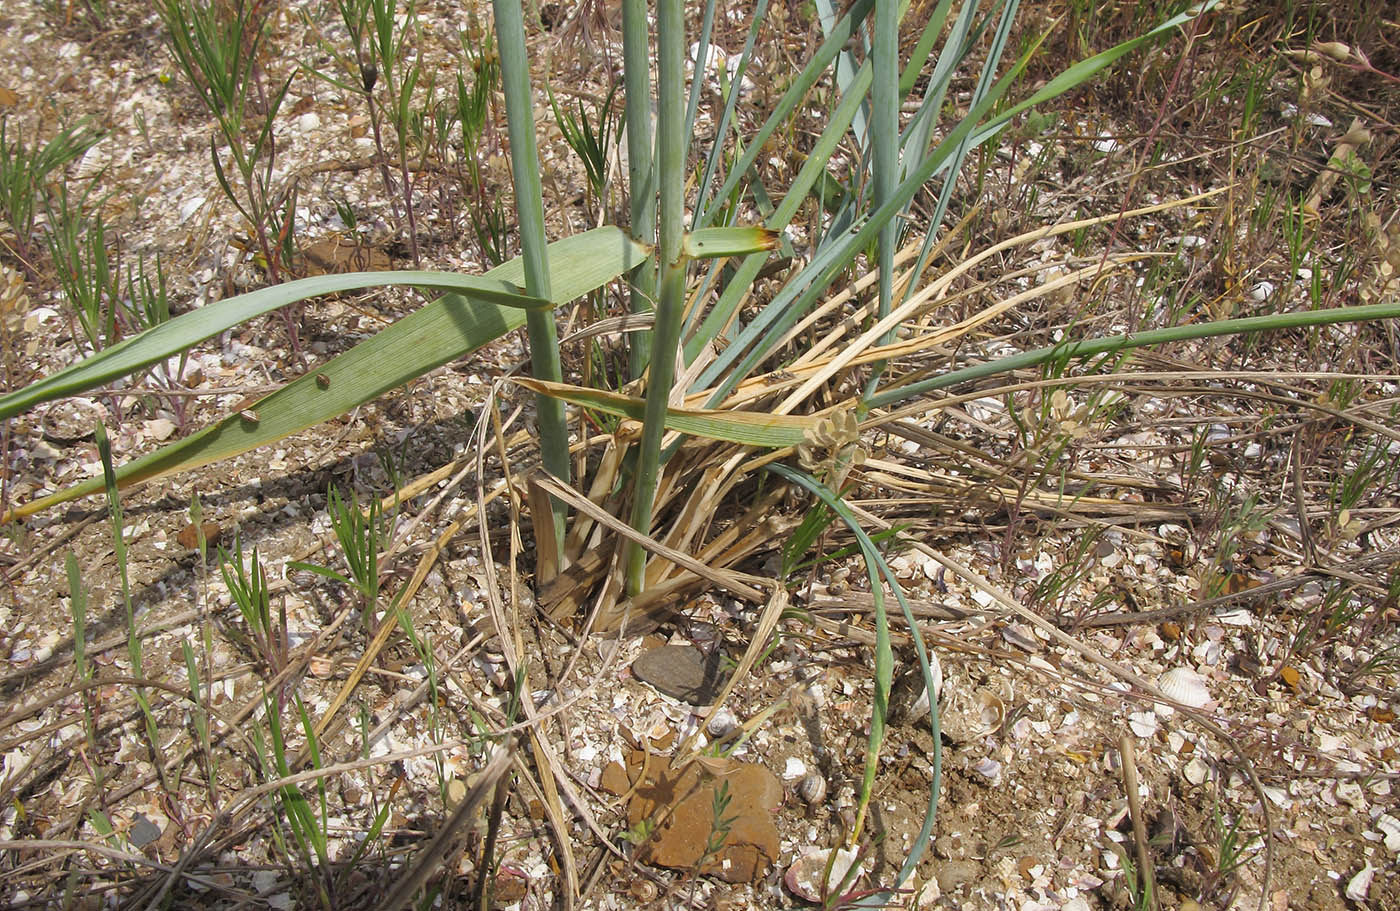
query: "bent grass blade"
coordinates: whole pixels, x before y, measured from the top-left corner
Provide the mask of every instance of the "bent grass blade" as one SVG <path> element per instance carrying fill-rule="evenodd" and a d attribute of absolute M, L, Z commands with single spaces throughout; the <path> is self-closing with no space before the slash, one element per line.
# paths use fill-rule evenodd
<path fill-rule="evenodd" d="M 803 442 L 804 435 L 818 424 L 819 416 L 793 416 L 741 411 L 684 408 L 668 407 L 665 417 L 665 429 L 693 436 L 747 445 L 775 448 L 795 446 Z M 551 396 L 577 405 L 620 417 L 642 420 L 645 414 L 645 403 L 642 399 L 600 390 L 521 377 L 514 382 L 534 392 Z"/>
<path fill-rule="evenodd" d="M 408 286 L 459 294 L 494 305 L 532 309 L 552 307 L 553 302 L 525 295 L 516 283 L 490 275 L 482 277 L 443 272 L 364 272 L 321 276 L 293 281 L 230 298 L 180 316 L 119 343 L 27 387 L 0 397 L 0 419 L 7 418 L 47 401 L 83 392 L 186 352 L 191 347 L 251 319 L 308 298 L 364 288 L 386 286 Z"/>
<path fill-rule="evenodd" d="M 525 311 L 451 293 L 415 311 L 359 345 L 287 385 L 239 413 L 230 415 L 211 427 L 120 467 L 116 473 L 119 487 L 227 459 L 338 416 L 445 363 L 469 353 L 525 324 Z M 552 244 L 555 304 L 577 298 L 616 278 L 645 260 L 650 251 L 615 228 L 601 228 Z M 102 489 L 102 478 L 95 478 L 11 510 L 3 519 L 19 518 Z M 495 281 L 513 282 L 520 278 L 521 264 L 514 259 L 485 275 Z"/>

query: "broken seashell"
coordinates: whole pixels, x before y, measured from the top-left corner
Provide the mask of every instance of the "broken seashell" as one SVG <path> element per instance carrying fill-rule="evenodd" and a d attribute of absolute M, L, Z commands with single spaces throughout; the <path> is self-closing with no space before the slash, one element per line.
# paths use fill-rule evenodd
<path fill-rule="evenodd" d="M 1376 869 L 1368 861 L 1363 868 L 1348 881 L 1345 890 L 1345 897 L 1354 902 L 1360 903 L 1366 900 Z"/>
<path fill-rule="evenodd" d="M 1040 643 L 1029 629 L 1023 626 L 1015 624 L 1008 624 L 1001 629 L 1001 636 L 1006 643 L 1027 653 L 1034 653 L 1040 650 Z"/>
<path fill-rule="evenodd" d="M 823 901 L 825 891 L 830 898 L 830 893 L 841 886 L 852 869 L 856 867 L 856 874 L 850 878 L 851 885 L 859 875 L 857 851 L 843 849 L 808 849 L 789 868 L 784 878 L 785 885 L 792 894 L 808 902 L 819 903 Z M 826 879 L 826 889 L 822 887 L 823 875 L 828 867 L 830 863 L 830 872 Z"/>
<path fill-rule="evenodd" d="M 1386 848 L 1393 853 L 1400 854 L 1400 820 L 1383 812 L 1375 821 L 1375 828 L 1381 833 Z"/>
<path fill-rule="evenodd" d="M 928 689 L 920 667 L 914 666 L 903 673 L 893 683 L 888 701 L 889 707 L 887 718 L 892 725 L 897 726 L 914 723 L 927 718 L 929 711 Z M 943 683 L 942 669 L 936 655 L 930 652 L 928 658 L 934 693 L 940 700 Z"/>
<path fill-rule="evenodd" d="M 1002 775 L 1002 766 L 1000 762 L 989 757 L 984 757 L 973 764 L 972 770 L 981 776 L 989 786 L 996 786 L 1000 784 Z"/>
<path fill-rule="evenodd" d="M 1163 694 L 1174 701 L 1191 708 L 1199 708 L 1212 701 L 1212 697 L 1204 679 L 1194 671 L 1187 668 L 1174 668 L 1159 676 L 1158 685 Z"/>
<path fill-rule="evenodd" d="M 1128 723 L 1130 728 L 1135 736 L 1146 739 L 1152 737 L 1156 732 L 1158 728 L 1156 715 L 1151 712 L 1137 712 L 1129 714 Z"/>
<path fill-rule="evenodd" d="M 942 706 L 940 713 L 942 733 L 955 743 L 965 743 L 991 734 L 999 730 L 1006 716 L 1005 702 L 988 688 L 982 687 L 970 695 L 963 690 L 951 687 L 946 690 L 948 696 L 941 700 Z"/>

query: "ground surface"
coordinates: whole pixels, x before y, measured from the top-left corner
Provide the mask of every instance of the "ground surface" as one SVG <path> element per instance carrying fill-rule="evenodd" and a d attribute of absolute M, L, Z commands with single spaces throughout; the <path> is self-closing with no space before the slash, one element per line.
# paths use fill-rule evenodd
<path fill-rule="evenodd" d="M 496 847 L 495 906 L 560 907 L 567 867 L 585 907 L 776 907 L 796 902 L 781 878 L 804 852 L 836 846 L 853 824 L 871 706 L 871 597 L 859 564 L 827 563 L 796 587 L 776 643 L 705 730 L 694 706 L 654 689 L 668 673 L 632 661 L 663 644 L 738 658 L 754 633 L 754 610 L 719 593 L 696 598 L 650 635 L 587 639 L 533 619 L 530 530 L 502 497 L 486 505 L 495 574 L 472 521 L 445 542 L 407 608 L 420 645 L 394 634 L 342 706 L 331 707 L 374 637 L 351 590 L 285 564 L 300 560 L 345 569 L 325 512 L 330 485 L 371 498 L 450 464 L 452 468 L 399 512 L 384 590 L 402 587 L 436 538 L 499 482 L 500 460 L 467 474 L 491 385 L 524 357 L 514 338 L 438 371 L 344 418 L 235 459 L 138 488 L 124 496 L 128 580 L 156 728 L 154 750 L 135 698 L 119 562 L 104 502 L 88 497 L 9 529 L 0 652 L 4 653 L 0 902 L 12 907 L 134 905 L 168 888 L 172 907 L 373 907 L 449 815 L 484 763 L 488 737 L 507 725 L 509 675 L 487 611 L 488 591 L 517 601 L 531 691 L 550 717 L 523 753 Z M 1397 368 L 1393 329 L 1373 325 L 1185 346 L 1137 358 L 1155 377 L 1032 400 L 985 396 L 909 416 L 914 431 L 872 434 L 854 502 L 898 524 L 927 548 L 891 551 L 942 669 L 942 780 L 932 845 L 903 901 L 950 908 L 1131 908 L 1135 849 L 1121 747 L 1130 749 L 1163 907 L 1400 908 L 1400 730 L 1397 726 Z M 1030 228 L 1230 187 L 1218 201 L 1044 242 L 982 265 L 979 282 L 1040 262 L 1128 249 L 1163 254 L 1170 267 L 1091 285 L 1009 317 L 969 346 L 993 354 L 1077 326 L 1111 332 L 1156 316 L 1133 306 L 1149 295 L 1188 320 L 1394 299 L 1398 94 L 1390 77 L 1299 55 L 1314 40 L 1348 41 L 1395 74 L 1397 23 L 1331 20 L 1290 28 L 1241 5 L 1052 107 L 1059 120 L 971 163 L 959 218 L 980 190 L 985 208 L 968 235 L 975 250 Z M 95 177 L 128 259 L 161 253 L 177 312 L 265 282 L 208 165 L 209 122 L 171 64 L 155 17 L 119 9 L 103 24 L 26 1 L 0 11 L 0 112 L 30 138 L 86 115 L 105 132 L 68 178 Z M 175 397 L 128 391 L 54 402 L 11 421 L 6 436 L 10 505 L 102 473 L 91 425 L 105 420 L 119 461 L 144 453 L 301 373 L 281 320 L 263 319 L 196 349 Z M 279 184 L 296 181 L 301 271 L 410 265 L 410 252 L 374 160 L 371 126 L 360 99 L 303 72 L 294 79 L 278 126 Z M 917 833 L 932 789 L 932 734 L 906 715 L 888 736 L 866 830 L 861 890 L 890 883 Z M 80 345 L 41 246 L 30 260 L 0 253 L 13 288 L 6 368 L 12 389 L 76 359 Z M 295 696 L 323 731 L 319 764 L 348 766 L 302 788 L 326 830 L 328 867 L 294 840 L 269 761 L 269 703 L 294 748 L 304 744 Z M 607 93 L 608 19 L 563 21 L 552 5 L 534 45 L 561 98 L 601 99 Z M 188 510 L 197 494 L 208 538 L 258 551 L 271 583 L 278 648 L 250 642 L 213 552 L 201 559 Z M 482 271 L 449 167 L 416 170 L 421 258 L 431 268 Z M 298 316 L 301 346 L 313 366 L 418 305 L 403 293 L 315 301 Z M 556 237 L 597 220 L 578 162 L 545 124 L 546 196 Z M 721 737 L 742 723 L 750 736 L 730 758 L 763 767 L 711 766 L 680 825 L 687 787 L 658 777 L 689 736 Z M 445 85 L 478 14 L 433 2 L 420 5 L 425 60 Z M 328 64 L 316 41 L 314 2 L 274 13 L 268 71 Z M 1371 134 L 1357 153 L 1370 177 L 1327 188 L 1306 228 L 1289 228 L 1353 121 Z M 486 824 L 474 820 L 431 882 L 446 907 L 468 906 Z M 1082 55 L 1134 23 L 1114 6 L 1090 29 L 1074 9 L 1048 55 Z M 72 553 L 89 592 L 85 651 L 97 684 L 80 688 L 65 556 Z M 478 155 L 487 189 L 505 193 L 504 135 L 489 133 Z M 811 25 L 796 3 L 775 17 L 799 55 Z M 1161 684 L 1198 713 L 1153 703 L 1126 675 Z M 732 826 L 715 823 L 715 782 L 730 782 Z M 191 702 L 186 647 L 212 720 Z M 1022 14 L 1033 29 L 1065 11 L 1036 5 Z M 508 454 L 517 468 L 536 457 L 528 436 Z M 779 558 L 769 549 L 747 568 L 772 577 Z M 508 564 L 512 530 L 525 531 L 515 576 Z M 504 386 L 502 416 L 529 399 Z M 746 97 L 757 118 L 765 87 Z"/>

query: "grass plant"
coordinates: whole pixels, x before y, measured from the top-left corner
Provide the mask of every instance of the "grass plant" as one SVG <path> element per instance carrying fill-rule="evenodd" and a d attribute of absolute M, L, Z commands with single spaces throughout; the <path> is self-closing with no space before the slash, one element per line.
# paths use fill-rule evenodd
<path fill-rule="evenodd" d="M 614 84 L 592 118 L 588 114 L 581 99 L 571 108 L 561 108 L 553 92 L 549 94 L 551 108 L 565 140 L 584 166 L 587 183 L 587 193 L 601 214 L 606 211 L 607 192 L 611 162 L 625 126 L 625 117 L 615 110 L 614 104 L 619 86 Z"/>
<path fill-rule="evenodd" d="M 12 230 L 16 246 L 11 252 L 32 280 L 39 275 L 38 253 L 43 249 L 42 239 L 35 233 L 36 217 L 44 211 L 50 200 L 51 184 L 67 187 L 62 178 L 64 169 L 80 157 L 101 138 L 101 134 L 82 122 L 63 128 L 41 146 L 38 142 L 26 143 L 23 130 L 6 114 L 0 116 L 0 211 Z"/>
<path fill-rule="evenodd" d="M 88 591 L 83 582 L 76 557 L 70 551 L 65 558 L 65 568 L 68 582 L 72 620 L 74 667 L 76 679 L 81 684 L 89 684 L 93 678 L 93 670 L 86 653 L 87 633 Z M 91 689 L 84 685 L 82 697 L 86 746 L 95 768 L 101 768 L 97 758 L 100 752 L 98 736 L 97 713 Z M 100 771 L 94 778 L 94 786 L 100 790 L 102 786 Z"/>
<path fill-rule="evenodd" d="M 1305 305 L 1243 303 L 1247 277 L 1228 250 L 1220 274 L 1202 278 L 1186 252 L 1148 265 L 1113 251 L 1061 281 L 1031 269 L 1016 292 L 991 282 L 966 291 L 978 267 L 1051 238 L 1091 253 L 1119 223 L 1104 215 L 988 241 L 1013 215 L 978 214 L 970 191 L 987 198 L 997 157 L 1045 139 L 1051 124 L 1019 119 L 1209 14 L 1212 4 L 1117 23 L 1134 31 L 1103 52 L 1090 53 L 1092 4 L 1071 5 L 1070 17 L 1085 58 L 1023 90 L 1045 35 L 1016 36 L 1017 4 L 934 3 L 915 24 L 896 0 L 817 3 L 820 35 L 811 53 L 756 119 L 740 108 L 746 68 L 763 55 L 761 14 L 748 30 L 736 73 L 718 74 L 719 100 L 706 103 L 707 137 L 696 127 L 711 78 L 704 63 L 717 9 L 706 5 L 692 75 L 685 74 L 691 30 L 681 0 L 659 0 L 653 30 L 640 0 L 622 2 L 625 116 L 615 119 L 612 93 L 590 118 L 553 107 L 565 140 L 584 161 L 590 194 L 605 217 L 616 151 L 625 145 L 629 226 L 605 226 L 547 243 L 567 215 L 545 209 L 534 89 L 521 3 L 494 0 L 496 37 L 441 109 L 422 65 L 416 7 L 391 0 L 337 0 L 348 41 L 331 79 L 366 100 L 385 195 L 402 208 L 415 263 L 420 256 L 410 144 L 423 166 L 453 124 L 460 131 L 467 217 L 490 270 L 483 276 L 423 271 L 319 276 L 235 296 L 171 319 L 163 269 L 120 272 L 97 219 L 56 235 L 52 259 L 66 263 L 91 357 L 0 398 L 1 419 L 163 364 L 259 315 L 320 295 L 401 284 L 434 298 L 370 338 L 198 433 L 116 468 L 99 428 L 104 475 L 32 500 L 6 514 L 15 519 L 105 488 L 122 579 L 133 678 L 145 677 L 129 582 L 118 488 L 229 459 L 344 414 L 525 327 L 540 465 L 521 482 L 546 492 L 532 503 L 537 552 L 554 554 L 535 579 L 541 608 L 562 621 L 593 603 L 585 627 L 612 633 L 714 584 L 782 616 L 787 580 L 808 558 L 859 553 L 871 583 L 873 700 L 849 845 L 869 847 L 871 807 L 886 739 L 894 657 L 887 598 L 918 628 L 908 595 L 882 548 L 897 532 L 870 533 L 846 500 L 889 465 L 866 442 L 942 393 L 947 408 L 984 396 L 1004 401 L 1010 429 L 1003 451 L 976 454 L 974 479 L 924 476 L 997 509 L 1008 575 L 1032 513 L 1071 514 L 1096 491 L 1071 491 L 1079 449 L 1096 429 L 1121 419 L 1121 398 L 1099 379 L 1123 382 L 1154 349 L 1240 334 L 1294 332 L 1322 351 L 1320 327 L 1394 319 L 1400 304 L 1342 305 L 1323 288 L 1323 262 L 1300 200 L 1282 198 L 1243 237 L 1286 233 L 1277 266 L 1289 288 L 1310 268 Z M 274 122 L 294 77 L 270 84 L 262 69 L 269 27 L 257 4 L 160 0 L 174 58 L 218 127 L 210 157 L 218 184 L 247 220 L 272 280 L 285 279 L 295 231 L 291 193 L 274 185 Z M 270 679 L 247 726 L 257 746 L 259 784 L 276 804 L 278 852 L 307 878 L 306 904 L 334 907 L 346 882 L 332 868 L 325 778 L 288 779 L 324 768 L 329 739 L 297 694 L 298 661 L 256 549 L 245 568 L 241 541 L 219 559 L 249 644 Z M 387 580 L 381 507 L 330 489 L 327 507 L 346 571 L 295 561 L 289 563 L 353 590 L 365 626 L 400 632 L 424 668 L 437 738 L 443 664 Z M 568 383 L 554 312 L 621 280 L 632 319 L 626 374 L 601 363 L 604 389 Z M 1204 596 L 1215 595 L 1244 546 L 1276 517 L 1255 492 L 1220 484 L 1199 500 Z M 42 162 L 33 150 L 7 145 L 0 125 L 2 200 L 19 237 L 33 232 L 34 174 L 61 170 L 75 137 Z M 1390 442 L 1367 439 L 1343 456 L 1351 471 L 1327 489 L 1340 537 L 1375 481 L 1394 479 Z M 931 698 L 932 780 L 923 824 L 901 869 L 852 906 L 873 908 L 892 901 L 918 868 L 941 795 L 941 745 L 937 700 Z M 217 777 L 211 672 L 187 646 L 183 651 L 194 733 L 212 795 Z M 768 545 L 782 495 L 792 489 L 806 497 L 770 597 L 741 568 Z M 1144 281 L 1129 314 L 1104 317 L 1087 304 L 1059 317 L 1056 293 L 1092 282 Z M 495 85 L 503 90 L 514 196 L 507 205 L 489 189 L 477 154 L 491 142 Z M 1041 580 L 1030 599 L 1064 616 L 1070 591 L 1084 582 L 1099 535 L 1082 532 L 1066 566 Z M 1173 452 L 1189 495 L 1210 484 L 1211 434 L 1200 431 Z M 478 903 L 485 905 L 506 798 L 516 779 L 500 769 L 478 876 Z M 1362 620 L 1355 604 L 1339 599 L 1293 647 L 1301 655 Z M 535 706 L 514 655 L 507 726 Z M 729 807 L 719 791 L 706 856 L 722 847 Z M 139 684 L 135 691 L 150 743 L 159 751 L 156 710 Z M 1321 407 L 1359 418 L 1353 390 L 1339 388 Z M 1019 330 L 984 345 L 1008 315 L 1059 332 Z M 1365 202 L 1372 176 L 1352 168 L 1341 191 Z M 386 829 L 397 785 L 370 815 L 371 840 Z M 85 625 L 76 570 L 69 570 L 76 643 Z M 599 418 L 570 439 L 567 403 Z M 1219 206 L 1232 238 L 1245 217 L 1234 199 Z M 935 686 L 924 642 L 912 639 L 926 689 Z M 1042 191 L 1008 185 L 1005 198 L 1020 207 Z M 1128 209 L 1117 220 L 1163 214 L 1174 204 Z M 1355 283 L 1356 263 L 1332 263 L 1338 283 Z M 1032 175 L 1051 165 L 1045 150 L 1027 155 Z M 361 748 L 369 760 L 370 720 L 362 714 Z M 522 255 L 508 260 L 512 216 Z M 405 877 L 396 898 L 426 887 Z M 1252 112 L 1264 86 L 1243 90 Z M 823 555 L 828 534 L 849 545 Z M 962 164 L 973 157 L 980 170 L 969 182 Z"/>
<path fill-rule="evenodd" d="M 416 89 L 424 74 L 411 42 L 416 39 L 416 3 L 411 1 L 401 10 L 397 0 L 367 0 L 371 26 L 367 31 L 370 56 L 373 61 L 368 67 L 361 63 L 361 71 L 372 120 L 376 118 L 373 91 L 376 77 L 383 81 L 385 100 L 377 119 L 386 119 L 394 130 L 396 158 L 399 170 L 399 196 L 402 200 L 407 223 L 410 247 L 415 267 L 420 263 L 418 231 L 413 199 L 413 183 L 409 172 L 408 149 L 411 115 Z M 384 153 L 380 132 L 376 127 L 376 139 L 382 161 Z M 359 3 L 360 9 L 351 11 L 363 15 L 364 6 Z M 392 192 L 392 188 L 386 184 L 386 190 Z"/>
<path fill-rule="evenodd" d="M 463 208 L 483 261 L 497 267 L 507 259 L 509 224 L 501 198 L 489 192 L 484 180 L 482 158 L 494 132 L 492 100 L 500 86 L 500 65 L 490 32 L 480 32 L 477 44 L 465 31 L 462 36 L 463 55 L 471 74 L 470 82 L 460 67 L 456 75 L 456 123 L 460 132 L 461 150 L 460 182 L 470 203 Z"/>
<path fill-rule="evenodd" d="M 331 893 L 332 877 L 328 847 L 328 812 L 324 777 L 315 779 L 316 803 L 312 803 L 296 784 L 280 785 L 275 791 L 280 812 L 271 833 L 282 854 L 310 875 L 305 880 L 311 895 L 302 890 L 301 902 L 325 908 L 334 907 Z M 275 783 L 290 777 L 292 751 L 282 714 L 288 702 L 274 694 L 264 692 L 262 725 L 252 727 L 252 736 L 258 748 L 264 777 L 268 783 Z M 306 736 L 306 747 L 312 769 L 319 769 L 321 764 L 318 741 L 306 709 L 299 698 L 293 701 L 294 714 Z"/>
<path fill-rule="evenodd" d="M 379 560 L 384 534 L 384 523 L 378 499 L 371 498 L 367 506 L 362 509 L 353 491 L 348 500 L 333 486 L 327 493 L 327 512 L 347 566 L 348 576 L 327 567 L 297 561 L 290 564 L 288 569 L 308 571 L 339 582 L 356 592 L 361 601 L 364 627 L 368 630 L 375 627 L 381 587 L 382 582 Z"/>
<path fill-rule="evenodd" d="M 210 137 L 210 158 L 220 189 L 246 220 L 262 265 L 275 284 L 288 271 L 294 228 L 295 198 L 288 188 L 274 184 L 278 150 L 274 127 L 281 106 L 296 75 L 295 71 L 280 83 L 269 82 L 262 62 L 267 50 L 268 9 L 252 0 L 236 0 L 226 3 L 201 0 L 158 0 L 155 6 L 166 28 L 169 51 L 207 112 L 216 121 L 216 133 Z"/>
<path fill-rule="evenodd" d="M 231 555 L 220 548 L 219 558 L 223 580 L 243 620 L 244 630 L 242 637 L 250 650 L 266 668 L 271 676 L 276 676 L 287 667 L 289 650 L 285 604 L 274 614 L 265 570 L 255 548 L 245 564 L 241 541 L 238 541 Z"/>
<path fill-rule="evenodd" d="M 124 514 L 121 504 L 109 440 L 104 426 L 100 422 L 94 426 L 94 435 L 102 467 L 102 475 L 107 501 L 107 510 L 111 525 L 114 555 L 120 578 L 120 587 L 125 614 L 127 638 L 127 656 L 131 666 L 132 677 L 141 682 L 145 679 L 142 639 L 138 630 L 129 572 L 127 547 L 124 525 Z M 157 719 L 145 687 L 139 683 L 134 689 L 134 696 L 142 718 L 148 745 L 163 786 L 169 787 L 164 775 L 165 764 Z"/>

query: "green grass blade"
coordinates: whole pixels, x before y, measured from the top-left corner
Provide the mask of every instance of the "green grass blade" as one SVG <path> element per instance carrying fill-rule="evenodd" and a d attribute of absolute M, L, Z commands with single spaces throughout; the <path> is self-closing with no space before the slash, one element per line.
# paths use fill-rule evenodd
<path fill-rule="evenodd" d="M 336 417 L 451 360 L 464 355 L 522 325 L 525 312 L 452 294 L 426 305 L 353 348 L 256 403 L 246 414 L 235 414 L 202 431 L 122 466 L 116 473 L 121 486 L 213 463 L 242 453 Z M 551 262 L 556 272 L 552 286 L 561 303 L 586 294 L 634 267 L 649 252 L 615 227 L 605 227 L 556 242 Z M 16 508 L 9 516 L 18 518 L 102 489 L 102 478 L 96 478 Z M 517 258 L 487 274 L 497 280 L 516 281 L 523 267 Z"/>
<path fill-rule="evenodd" d="M 882 408 L 894 403 L 933 391 L 1020 369 L 1039 366 L 1055 360 L 1081 359 L 1143 347 L 1218 336 L 1283 329 L 1310 327 L 1346 322 L 1369 322 L 1400 317 L 1400 302 L 1264 315 L 1158 329 L 1062 343 L 1032 350 L 951 371 L 936 377 L 878 393 L 865 401 L 869 408 Z"/>
<path fill-rule="evenodd" d="M 995 130 L 1026 110 L 1074 88 L 1131 51 L 1180 26 L 1197 13 L 1214 5 L 1214 0 L 1203 7 L 1175 16 L 1147 33 L 1072 65 L 1027 98 L 981 123 L 999 103 L 1029 61 L 1024 55 L 923 161 L 899 187 L 889 201 L 867 217 L 861 227 L 820 252 L 800 275 L 801 286 L 788 285 L 701 374 L 695 388 L 716 385 L 710 404 L 720 402 L 767 354 L 772 342 L 797 321 L 843 269 L 873 240 L 880 227 L 896 216 L 928 179 L 946 166 L 958 144 L 969 134 L 993 135 Z"/>
<path fill-rule="evenodd" d="M 853 39 L 845 42 L 835 60 L 833 79 L 839 91 L 846 93 L 860 66 L 851 47 L 858 45 L 867 57 L 871 56 L 871 50 L 863 35 L 858 32 Z M 820 26 L 828 38 L 835 32 L 840 30 L 840 22 L 837 18 L 837 10 L 831 0 L 814 0 Z M 869 106 L 864 106 L 857 112 L 853 121 L 852 133 L 862 158 L 868 146 L 869 124 Z M 883 0 L 876 0 L 874 7 L 877 13 Z"/>
<path fill-rule="evenodd" d="M 781 238 L 781 232 L 762 227 L 724 227 L 702 229 L 683 235 L 682 249 L 685 256 L 691 258 L 710 258 L 753 254 L 771 251 L 778 248 Z"/>
<path fill-rule="evenodd" d="M 452 272 L 364 272 L 321 276 L 289 282 L 229 298 L 185 314 L 125 340 L 29 386 L 0 397 L 0 419 L 11 417 L 43 402 L 84 392 L 178 355 L 197 344 L 256 317 L 301 300 L 326 294 L 379 286 L 409 286 L 461 294 L 480 301 L 511 307 L 552 307 L 556 303 L 523 294 L 515 282 L 496 277 L 461 275 Z"/>
<path fill-rule="evenodd" d="M 957 146 L 945 177 L 944 185 L 928 227 L 918 261 L 915 266 L 915 275 L 921 270 L 945 217 L 962 164 L 969 150 L 974 147 L 976 136 L 970 133 Z M 982 100 L 994 82 L 996 67 L 1004 51 L 1020 0 L 1008 0 L 979 79 L 974 89 L 972 100 L 974 105 Z M 906 297 L 913 292 L 913 282 L 905 290 Z M 887 343 L 891 336 L 887 335 L 881 344 Z"/>
<path fill-rule="evenodd" d="M 882 708 L 887 704 L 893 661 L 888 638 L 888 624 L 884 609 L 883 591 L 886 584 L 892 591 L 911 630 L 919 628 L 897 577 L 844 500 L 806 474 L 781 464 L 771 464 L 764 469 L 810 492 L 845 522 L 857 541 L 871 578 L 871 588 L 876 607 L 877 637 L 875 660 L 876 686 L 876 714 L 883 729 Z M 922 637 L 915 635 L 912 639 L 925 686 L 930 695 L 930 726 L 934 748 L 931 758 L 933 780 L 930 789 L 930 799 L 920 832 L 913 841 L 909 853 L 896 878 L 894 889 L 906 883 L 916 870 L 931 837 L 941 791 L 941 725 L 937 698 L 933 698 L 934 680 Z M 857 901 L 848 907 L 877 909 L 886 907 L 895 897 L 894 892 L 880 892 Z M 872 718 L 870 755 L 878 760 L 876 726 Z M 873 779 L 869 763 L 866 772 L 866 796 Z"/>
<path fill-rule="evenodd" d="M 818 179 L 824 174 L 827 163 L 844 136 L 869 87 L 872 69 L 867 64 L 857 73 L 857 78 L 830 116 L 817 141 L 783 200 L 766 223 L 770 230 L 782 231 L 797 213 Z M 695 332 L 687 334 L 685 352 L 688 363 L 697 356 L 702 346 L 719 335 L 720 328 L 728 324 L 734 311 L 741 303 L 747 290 L 759 273 L 767 257 L 753 254 L 743 261 Z"/>
<path fill-rule="evenodd" d="M 816 427 L 818 418 L 810 416 L 773 415 L 759 412 L 698 409 L 669 407 L 665 417 L 665 429 L 705 438 L 768 448 L 780 448 L 802 444 L 806 432 Z M 516 382 L 540 394 L 550 395 L 579 406 L 621 417 L 643 420 L 646 413 L 644 400 L 612 392 L 565 384 L 548 383 L 527 378 L 517 378 Z"/>
<path fill-rule="evenodd" d="M 502 86 L 505 95 L 512 172 L 525 270 L 525 287 L 529 294 L 549 298 L 551 275 L 545 232 L 541 174 L 536 142 L 534 110 L 521 4 L 518 0 L 493 0 Z M 567 482 L 572 472 L 568 434 L 562 403 L 547 397 L 536 398 L 536 421 L 539 433 L 542 462 L 551 473 Z M 526 317 L 533 375 L 554 382 L 562 379 L 557 330 L 552 312 L 530 312 Z M 555 502 L 554 516 L 558 534 L 562 539 L 565 517 L 563 504 Z"/>
<path fill-rule="evenodd" d="M 901 140 L 905 163 L 905 175 L 922 158 L 940 113 L 952 78 L 968 55 L 986 22 L 985 17 L 974 30 L 973 23 L 977 7 L 975 0 L 966 0 L 950 28 L 924 91 L 924 97 Z M 923 60 L 915 55 L 901 80 L 901 89 L 907 92 L 906 85 L 912 87 L 911 69 L 915 78 L 920 73 L 913 68 Z M 936 20 L 945 20 L 952 0 L 944 0 L 934 14 Z"/>
<path fill-rule="evenodd" d="M 940 0 L 939 4 L 929 16 L 920 37 L 900 77 L 900 94 L 902 98 L 908 95 L 915 87 L 924 65 L 943 30 L 943 26 L 951 8 L 952 0 Z M 975 3 L 969 0 L 963 8 L 975 7 Z M 946 48 L 956 38 L 950 38 L 945 44 Z"/>
<path fill-rule="evenodd" d="M 724 201 L 754 165 L 768 140 L 778 128 L 784 124 L 795 109 L 807 96 L 812 87 L 824 76 L 826 68 L 851 39 L 857 35 L 861 23 L 872 8 L 874 0 L 855 0 L 848 11 L 837 23 L 801 71 L 780 97 L 768 118 L 756 133 L 746 139 L 748 147 L 738 161 L 734 163 L 721 187 L 715 192 L 708 207 L 695 219 L 694 227 L 704 227 L 710 225 L 721 209 Z"/>
<path fill-rule="evenodd" d="M 716 6 L 715 0 L 706 0 L 696 47 L 695 59 L 691 60 L 692 71 L 684 123 L 684 134 L 688 136 L 694 135 L 694 127 L 701 94 L 705 87 Z M 716 133 L 716 137 L 722 137 L 723 133 Z M 689 54 L 688 46 L 685 53 Z"/>
<path fill-rule="evenodd" d="M 684 83 L 683 65 L 686 35 L 683 0 L 661 0 L 657 5 L 658 61 L 658 139 L 657 150 L 659 201 L 658 249 L 659 291 L 647 384 L 647 402 L 635 481 L 631 527 L 643 534 L 649 534 L 660 465 L 660 448 L 669 398 L 674 379 L 678 344 L 684 321 L 687 261 L 683 253 L 685 156 L 691 135 L 685 130 L 683 107 Z M 634 596 L 642 591 L 646 554 L 639 544 L 631 543 L 629 547 L 627 577 L 629 595 Z"/>
<path fill-rule="evenodd" d="M 758 32 L 767 14 L 768 0 L 759 0 L 753 11 L 745 44 L 734 76 L 728 85 L 724 108 L 720 118 L 714 129 L 715 141 L 710 144 L 703 175 L 698 185 L 697 200 L 694 210 L 697 214 L 702 211 L 705 205 L 706 190 L 709 186 L 718 165 L 725 152 L 723 137 L 727 134 L 740 94 L 739 89 L 752 58 Z M 688 118 L 693 131 L 694 118 L 692 113 Z"/>

